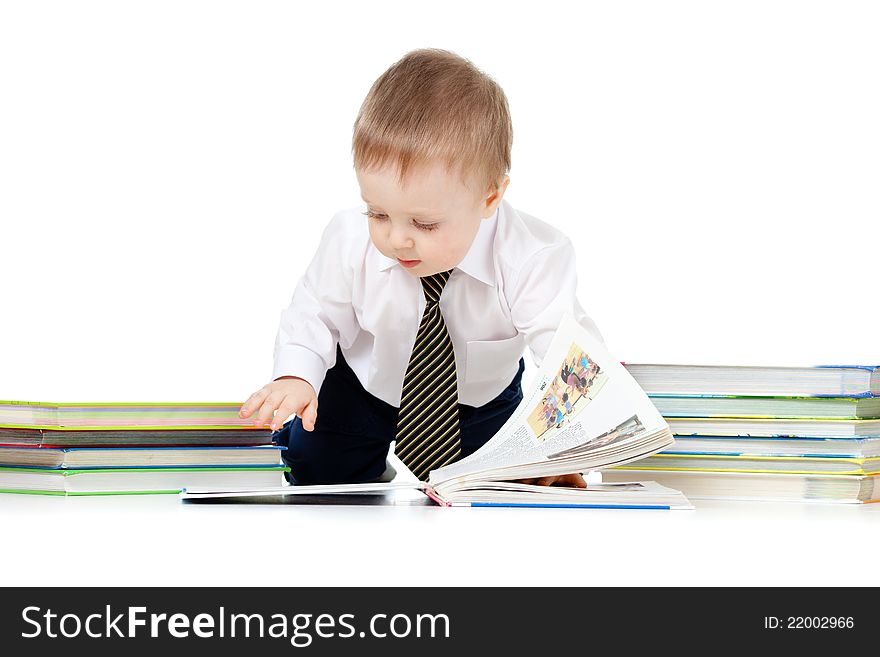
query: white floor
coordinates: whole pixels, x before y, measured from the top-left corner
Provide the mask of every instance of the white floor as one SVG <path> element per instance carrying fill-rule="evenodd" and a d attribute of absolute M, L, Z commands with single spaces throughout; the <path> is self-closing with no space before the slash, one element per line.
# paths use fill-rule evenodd
<path fill-rule="evenodd" d="M 4 586 L 21 585 L 449 585 L 880 585 L 880 573 L 871 558 L 880 539 L 880 505 L 834 505 L 695 501 L 695 511 L 498 509 L 418 507 L 341 507 L 193 505 L 180 502 L 176 496 L 94 497 L 72 498 L 0 494 L 0 581 Z"/>

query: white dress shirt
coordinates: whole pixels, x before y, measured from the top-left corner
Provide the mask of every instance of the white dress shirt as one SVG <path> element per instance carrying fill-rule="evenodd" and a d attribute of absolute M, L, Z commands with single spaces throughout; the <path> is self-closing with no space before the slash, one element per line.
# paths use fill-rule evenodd
<path fill-rule="evenodd" d="M 503 199 L 493 216 L 483 220 L 466 257 L 453 269 L 439 303 L 454 349 L 460 403 L 480 407 L 496 397 L 513 380 L 526 345 L 539 367 L 561 318 L 566 311 L 601 341 L 598 329 L 577 301 L 575 252 L 570 240 L 557 229 L 512 207 Z M 337 342 L 346 360 L 367 392 L 399 408 L 403 381 L 426 302 L 420 280 L 372 246 L 363 206 L 337 212 L 324 230 L 318 250 L 296 288 L 289 306 L 282 314 L 275 347 L 273 379 L 283 376 L 300 376 L 319 391 L 328 369 L 335 364 Z"/>

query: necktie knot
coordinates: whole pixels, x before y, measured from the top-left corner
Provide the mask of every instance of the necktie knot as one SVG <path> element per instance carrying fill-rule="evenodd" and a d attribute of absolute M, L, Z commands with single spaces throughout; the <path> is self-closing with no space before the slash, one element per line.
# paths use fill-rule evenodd
<path fill-rule="evenodd" d="M 424 292 L 426 300 L 429 305 L 438 303 L 443 290 L 451 274 L 452 270 L 437 273 L 433 275 L 420 278 Z"/>

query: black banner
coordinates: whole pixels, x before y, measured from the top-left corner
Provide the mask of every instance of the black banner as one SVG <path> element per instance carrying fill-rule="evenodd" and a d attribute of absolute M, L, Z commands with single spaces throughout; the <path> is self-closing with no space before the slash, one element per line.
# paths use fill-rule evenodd
<path fill-rule="evenodd" d="M 0 605 L 0 650 L 7 655 L 43 654 L 70 648 L 91 655 L 119 655 L 121 651 L 161 651 L 162 657 L 208 650 L 210 654 L 323 655 L 380 651 L 385 654 L 451 655 L 469 649 L 541 654 L 559 649 L 629 653 L 635 650 L 678 654 L 718 650 L 807 648 L 838 651 L 869 645 L 873 589 L 825 588 L 507 588 L 4 588 Z"/>

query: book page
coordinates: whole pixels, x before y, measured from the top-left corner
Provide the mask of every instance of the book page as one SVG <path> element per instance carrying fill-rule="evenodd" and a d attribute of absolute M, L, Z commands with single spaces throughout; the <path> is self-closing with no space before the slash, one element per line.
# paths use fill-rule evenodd
<path fill-rule="evenodd" d="M 613 359 L 604 346 L 567 313 L 563 318 L 537 374 L 529 386 L 523 390 L 523 399 L 499 432 L 474 454 L 431 473 L 430 482 L 434 484 L 480 471 L 563 458 L 637 440 L 649 434 L 668 430 L 668 425 L 640 387 L 619 361 Z"/>

